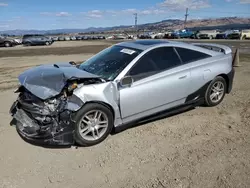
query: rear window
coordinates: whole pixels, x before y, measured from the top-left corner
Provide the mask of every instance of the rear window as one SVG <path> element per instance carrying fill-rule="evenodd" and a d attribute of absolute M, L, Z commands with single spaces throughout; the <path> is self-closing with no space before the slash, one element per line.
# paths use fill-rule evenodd
<path fill-rule="evenodd" d="M 179 55 L 183 62 L 183 63 L 187 63 L 200 60 L 211 57 L 210 55 L 197 51 L 184 48 L 177 47 L 174 49 L 176 49 Z"/>

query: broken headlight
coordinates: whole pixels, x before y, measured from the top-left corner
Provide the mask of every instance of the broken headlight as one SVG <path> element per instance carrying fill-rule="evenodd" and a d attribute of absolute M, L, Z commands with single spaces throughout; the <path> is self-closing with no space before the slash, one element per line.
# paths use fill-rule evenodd
<path fill-rule="evenodd" d="M 73 90 L 77 88 L 78 85 L 77 82 L 74 82 L 68 86 L 68 92 L 72 92 Z"/>

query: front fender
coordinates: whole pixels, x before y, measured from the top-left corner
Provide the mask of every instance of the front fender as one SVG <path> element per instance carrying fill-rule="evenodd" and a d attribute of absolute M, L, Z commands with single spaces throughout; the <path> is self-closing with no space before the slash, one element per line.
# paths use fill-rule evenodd
<path fill-rule="evenodd" d="M 68 100 L 67 104 L 65 108 L 65 109 L 75 112 L 79 110 L 84 104 L 84 103 L 80 98 L 73 94 Z"/>
<path fill-rule="evenodd" d="M 67 105 L 73 107 L 73 109 L 78 109 L 79 105 L 83 105 L 88 102 L 93 102 L 98 101 L 102 103 L 106 104 L 111 107 L 114 113 L 114 126 L 120 125 L 122 123 L 119 105 L 119 93 L 116 82 L 104 82 L 106 83 L 96 84 L 86 85 L 79 88 L 74 91 L 74 95 L 78 98 L 76 98 Z M 81 102 L 78 100 L 80 98 Z"/>

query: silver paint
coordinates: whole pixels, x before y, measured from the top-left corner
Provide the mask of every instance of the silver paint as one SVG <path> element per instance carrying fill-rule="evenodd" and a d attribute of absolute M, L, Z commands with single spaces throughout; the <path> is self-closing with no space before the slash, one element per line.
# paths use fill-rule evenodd
<path fill-rule="evenodd" d="M 105 83 L 82 86 L 74 91 L 74 94 L 80 98 L 84 103 L 89 102 L 100 102 L 109 106 L 113 109 L 115 117 L 114 122 L 115 127 L 161 111 L 173 107 L 184 104 L 187 96 L 193 93 L 220 74 L 228 74 L 232 68 L 232 62 L 231 49 L 226 46 L 214 44 L 210 44 L 208 45 L 223 49 L 225 53 L 213 51 L 202 47 L 180 42 L 176 42 L 168 41 L 168 42 L 155 45 L 146 45 L 136 44 L 132 42 L 125 42 L 115 45 L 121 45 L 121 46 L 141 49 L 145 50 L 139 55 L 117 76 L 115 80 Z M 118 85 L 120 81 L 137 61 L 148 52 L 158 47 L 182 47 L 210 54 L 212 57 L 179 66 L 148 77 L 135 82 L 129 87 L 125 87 L 123 88 Z"/>

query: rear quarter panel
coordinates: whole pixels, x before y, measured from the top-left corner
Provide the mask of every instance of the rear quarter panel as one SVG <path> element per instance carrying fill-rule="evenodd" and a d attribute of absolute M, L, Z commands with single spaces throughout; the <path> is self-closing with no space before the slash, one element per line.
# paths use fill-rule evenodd
<path fill-rule="evenodd" d="M 220 54 L 222 55 L 217 55 L 212 57 L 197 61 L 193 62 L 190 64 L 191 68 L 191 73 L 192 81 L 190 90 L 191 92 L 192 93 L 198 90 L 208 83 L 212 81 L 216 76 L 224 74 L 228 74 L 232 69 L 232 57 L 231 53 L 226 55 L 222 53 Z"/>

